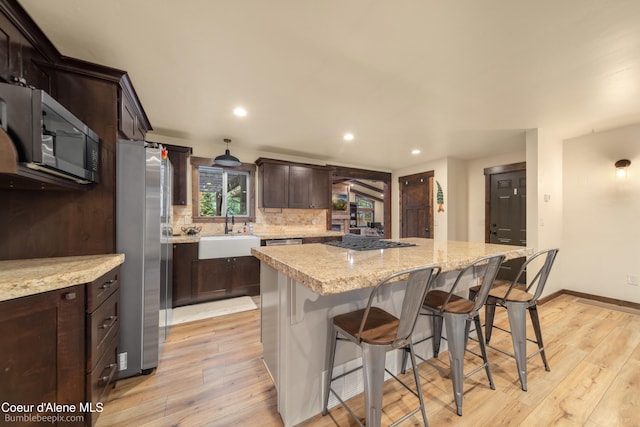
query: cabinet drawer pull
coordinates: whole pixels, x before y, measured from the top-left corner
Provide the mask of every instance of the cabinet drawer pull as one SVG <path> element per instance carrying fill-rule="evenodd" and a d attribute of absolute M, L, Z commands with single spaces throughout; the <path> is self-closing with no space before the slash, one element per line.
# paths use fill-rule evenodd
<path fill-rule="evenodd" d="M 98 380 L 98 384 L 103 384 L 108 383 L 108 382 L 113 376 L 117 367 L 117 363 L 113 363 L 104 368 L 106 369 L 104 370 L 109 369 L 109 374 L 105 376 L 100 377 Z"/>
<path fill-rule="evenodd" d="M 76 299 L 77 296 L 75 292 L 69 292 L 64 294 L 64 298 L 67 300 L 72 300 Z"/>
<path fill-rule="evenodd" d="M 115 282 L 115 279 L 112 279 L 104 283 L 101 287 L 101 289 L 107 289 L 111 287 Z"/>
<path fill-rule="evenodd" d="M 107 329 L 114 325 L 117 321 L 117 316 L 109 316 L 109 317 L 105 319 L 105 321 L 100 327 L 100 328 L 105 329 Z"/>

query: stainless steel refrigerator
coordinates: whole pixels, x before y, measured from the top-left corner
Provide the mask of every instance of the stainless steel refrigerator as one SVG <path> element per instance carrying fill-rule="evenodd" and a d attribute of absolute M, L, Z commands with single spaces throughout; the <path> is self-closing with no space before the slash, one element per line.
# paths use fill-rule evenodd
<path fill-rule="evenodd" d="M 171 306 L 171 245 L 165 233 L 170 236 L 172 203 L 172 167 L 168 159 L 162 159 L 162 150 L 142 141 L 119 140 L 117 144 L 116 219 L 116 252 L 126 254 L 121 270 L 121 309 L 119 361 L 119 379 L 151 372 L 158 364 L 160 342 L 166 334 L 166 328 L 170 324 Z"/>

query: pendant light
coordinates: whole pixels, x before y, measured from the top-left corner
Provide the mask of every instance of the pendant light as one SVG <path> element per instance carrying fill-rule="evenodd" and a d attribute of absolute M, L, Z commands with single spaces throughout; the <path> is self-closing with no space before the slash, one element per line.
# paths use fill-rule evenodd
<path fill-rule="evenodd" d="M 240 166 L 241 164 L 238 158 L 235 157 L 230 154 L 229 145 L 232 141 L 229 139 L 224 139 L 224 141 L 227 145 L 227 147 L 224 154 L 216 157 L 214 160 L 214 164 L 224 166 Z"/>

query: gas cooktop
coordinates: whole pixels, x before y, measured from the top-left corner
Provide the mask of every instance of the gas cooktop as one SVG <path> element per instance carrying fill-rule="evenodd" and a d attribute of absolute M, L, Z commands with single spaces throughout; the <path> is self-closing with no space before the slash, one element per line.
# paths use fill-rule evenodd
<path fill-rule="evenodd" d="M 416 246 L 415 244 L 402 242 L 397 242 L 386 240 L 367 238 L 351 238 L 340 241 L 334 241 L 326 242 L 325 244 L 353 250 L 361 251 L 383 249 L 399 248 L 404 247 Z"/>

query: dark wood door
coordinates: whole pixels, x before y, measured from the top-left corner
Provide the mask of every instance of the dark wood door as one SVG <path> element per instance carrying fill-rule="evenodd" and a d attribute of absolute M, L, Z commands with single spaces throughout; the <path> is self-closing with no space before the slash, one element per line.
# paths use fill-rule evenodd
<path fill-rule="evenodd" d="M 399 178 L 400 187 L 401 215 L 401 238 L 411 237 L 433 238 L 433 179 L 434 173 L 432 171 Z"/>
<path fill-rule="evenodd" d="M 515 171 L 491 175 L 491 205 L 490 228 L 490 242 L 495 243 L 521 246 L 526 244 L 526 171 Z"/>
<path fill-rule="evenodd" d="M 490 202 L 488 232 L 488 242 L 492 243 L 521 246 L 526 246 L 526 169 L 522 169 L 488 174 L 489 197 Z M 504 263 L 499 272 L 498 278 L 504 280 L 514 280 L 524 259 L 518 259 Z"/>

